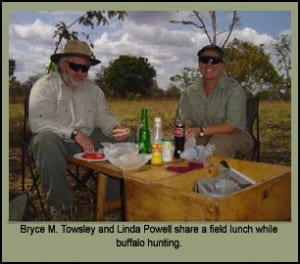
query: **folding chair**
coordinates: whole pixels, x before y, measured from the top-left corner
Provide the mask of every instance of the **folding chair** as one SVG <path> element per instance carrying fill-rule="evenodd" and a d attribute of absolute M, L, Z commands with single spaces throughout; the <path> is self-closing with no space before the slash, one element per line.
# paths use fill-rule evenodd
<path fill-rule="evenodd" d="M 250 134 L 253 139 L 253 148 L 251 152 L 251 156 L 250 158 L 251 160 L 260 161 L 260 144 L 259 123 L 259 98 L 258 96 L 254 96 L 247 99 L 246 106 L 246 115 L 247 121 L 246 128 L 247 130 Z"/>
<path fill-rule="evenodd" d="M 29 190 L 31 194 L 32 192 L 37 199 L 38 199 L 39 203 L 40 210 L 44 215 L 47 220 L 48 216 L 45 204 L 45 200 L 42 194 L 41 185 L 41 178 L 35 166 L 35 161 L 30 146 L 32 135 L 28 122 L 29 110 L 29 96 L 27 96 L 24 101 L 24 114 L 23 127 L 22 150 L 22 191 L 26 191 L 25 184 L 25 180 L 28 170 L 32 181 L 31 187 L 30 185 Z M 71 178 L 75 180 L 75 186 L 73 186 L 74 191 L 79 190 L 83 188 L 87 190 L 95 197 L 96 192 L 86 184 L 87 180 L 91 178 L 96 181 L 96 177 L 94 175 L 94 171 L 90 169 L 86 169 L 84 173 L 79 170 L 79 166 L 75 166 L 73 170 L 74 165 L 70 163 L 67 173 Z"/>
<path fill-rule="evenodd" d="M 47 214 L 44 202 L 44 200 L 41 193 L 40 186 L 40 177 L 34 164 L 35 164 L 31 150 L 30 145 L 32 134 L 29 128 L 28 121 L 28 115 L 29 111 L 28 110 L 29 96 L 26 96 L 25 100 L 24 101 L 24 113 L 23 126 L 22 149 L 22 191 L 24 192 L 28 191 L 25 188 L 25 182 L 26 172 L 27 174 L 26 168 L 28 168 L 31 177 L 32 183 L 29 189 L 29 191 L 32 195 L 32 197 L 37 196 L 39 203 L 41 211 L 44 215 L 47 220 Z"/>
<path fill-rule="evenodd" d="M 259 161 L 260 159 L 260 145 L 259 124 L 259 98 L 257 97 L 249 97 L 246 102 L 246 129 L 250 134 L 253 140 L 253 146 L 251 151 L 250 154 L 246 155 L 237 151 L 235 158 L 240 159 L 246 159 L 254 161 Z"/>

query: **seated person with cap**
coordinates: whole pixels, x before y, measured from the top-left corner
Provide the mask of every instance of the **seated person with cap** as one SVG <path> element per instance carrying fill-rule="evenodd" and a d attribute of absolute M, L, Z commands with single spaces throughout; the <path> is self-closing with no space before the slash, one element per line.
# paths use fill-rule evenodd
<path fill-rule="evenodd" d="M 127 128 L 128 133 L 113 133 L 123 127 L 113 115 L 108 106 L 103 91 L 91 81 L 87 79 L 89 68 L 101 62 L 92 55 L 90 48 L 85 41 L 70 40 L 66 44 L 62 53 L 56 53 L 51 56 L 51 61 L 57 64 L 57 70 L 40 78 L 32 87 L 29 99 L 29 124 L 34 136 L 32 140 L 32 149 L 37 168 L 41 176 L 42 184 L 45 190 L 51 220 L 70 220 L 67 211 L 73 206 L 74 198 L 74 193 L 65 175 L 67 168 L 66 156 L 81 152 L 97 151 L 101 146 L 101 142 L 128 141 L 135 141 L 134 132 Z M 107 199 L 116 199 L 120 192 L 120 186 L 118 180 L 108 179 L 108 195 L 113 196 Z"/>
<path fill-rule="evenodd" d="M 201 76 L 182 92 L 178 107 L 181 111 L 186 127 L 186 140 L 192 138 L 196 138 L 197 145 L 206 145 L 208 142 L 216 146 L 215 154 L 219 156 L 228 157 L 235 157 L 237 152 L 247 155 L 251 150 L 253 143 L 251 136 L 246 130 L 246 95 L 244 90 L 238 82 L 227 75 L 224 69 L 223 52 L 222 48 L 216 45 L 207 45 L 198 51 L 198 65 Z"/>

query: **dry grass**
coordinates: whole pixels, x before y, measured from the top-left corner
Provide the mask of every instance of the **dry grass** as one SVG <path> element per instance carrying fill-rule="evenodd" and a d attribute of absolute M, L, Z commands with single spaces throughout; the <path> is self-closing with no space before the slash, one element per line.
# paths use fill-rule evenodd
<path fill-rule="evenodd" d="M 117 100 L 109 101 L 109 105 L 111 110 L 115 115 L 121 123 L 134 129 L 135 129 L 139 126 L 140 120 L 141 108 L 147 108 L 148 110 L 149 125 L 152 127 L 154 124 L 154 116 L 160 116 L 162 120 L 163 131 L 165 136 L 171 136 L 173 128 L 173 122 L 177 105 L 178 104 L 177 100 L 173 99 L 160 99 L 155 100 L 141 100 L 135 101 L 121 100 Z"/>
<path fill-rule="evenodd" d="M 259 113 L 260 117 L 260 128 L 261 150 L 261 161 L 270 163 L 286 165 L 291 166 L 291 106 L 290 102 L 276 101 L 271 102 L 267 101 L 260 102 L 260 109 Z"/>

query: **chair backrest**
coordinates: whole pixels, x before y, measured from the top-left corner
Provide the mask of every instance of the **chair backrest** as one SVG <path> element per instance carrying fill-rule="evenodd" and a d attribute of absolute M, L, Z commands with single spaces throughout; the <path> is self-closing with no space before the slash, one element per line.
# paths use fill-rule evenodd
<path fill-rule="evenodd" d="M 46 220 L 47 218 L 47 213 L 41 193 L 39 187 L 39 182 L 40 176 L 35 167 L 35 163 L 32 152 L 30 146 L 32 137 L 32 133 L 29 124 L 28 120 L 29 116 L 29 94 L 25 97 L 24 102 L 24 114 L 23 125 L 22 148 L 22 191 L 25 192 L 25 190 L 26 167 L 27 167 L 31 176 L 31 180 L 32 182 L 29 191 L 30 193 L 35 192 L 39 201 L 41 210 L 43 213 L 45 217 Z M 33 199 L 33 197 L 30 198 Z"/>
<path fill-rule="evenodd" d="M 259 97 L 255 96 L 254 97 L 248 98 L 246 104 L 246 114 L 247 122 L 246 127 L 253 139 L 254 143 L 252 159 L 253 160 L 259 161 L 260 157 L 260 145 L 259 124 Z M 255 126 L 255 130 L 254 132 L 254 128 Z"/>
<path fill-rule="evenodd" d="M 28 121 L 29 113 L 29 95 L 27 95 L 24 100 L 24 112 L 23 129 L 23 142 L 24 144 L 28 144 L 31 138 L 32 133 L 29 127 Z"/>
<path fill-rule="evenodd" d="M 27 95 L 24 100 L 24 104 L 23 106 L 24 112 L 22 138 L 22 191 L 25 191 L 25 175 L 26 159 L 29 163 L 30 162 L 28 158 L 29 146 L 31 140 L 32 134 L 29 125 L 28 121 L 29 111 L 29 95 Z"/>

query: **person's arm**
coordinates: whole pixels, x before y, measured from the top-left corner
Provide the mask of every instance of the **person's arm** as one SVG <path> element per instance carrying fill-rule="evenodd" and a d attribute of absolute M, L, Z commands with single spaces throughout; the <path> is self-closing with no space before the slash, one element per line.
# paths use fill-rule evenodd
<path fill-rule="evenodd" d="M 98 89 L 97 90 L 97 110 L 96 114 L 97 118 L 96 124 L 102 131 L 105 135 L 113 137 L 116 141 L 123 141 L 127 139 L 131 134 L 131 130 L 120 124 L 113 114 L 110 110 L 106 101 L 105 96 L 102 90 Z"/>
<path fill-rule="evenodd" d="M 203 133 L 201 133 L 202 136 L 211 136 L 216 134 L 225 133 L 232 133 L 238 129 L 234 126 L 228 123 L 224 123 L 220 124 L 212 125 L 200 127 L 192 127 L 188 126 L 186 130 L 186 135 L 187 139 L 193 137 L 198 137 L 200 136 L 201 129 Z"/>
<path fill-rule="evenodd" d="M 95 95 L 97 99 L 96 102 L 97 105 L 95 106 L 97 110 L 96 111 L 96 126 L 98 126 L 106 136 L 112 136 L 112 132 L 115 127 L 121 126 L 119 122 L 115 117 L 109 108 L 104 94 L 102 90 L 98 89 L 96 91 L 96 95 Z"/>

